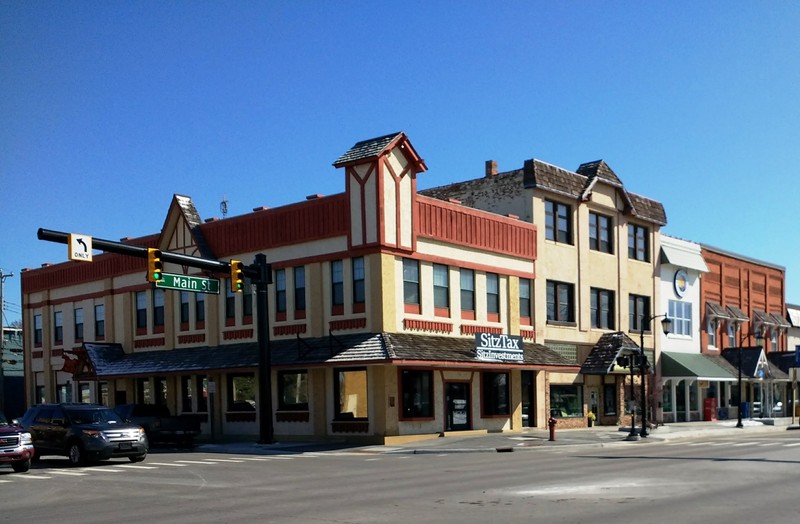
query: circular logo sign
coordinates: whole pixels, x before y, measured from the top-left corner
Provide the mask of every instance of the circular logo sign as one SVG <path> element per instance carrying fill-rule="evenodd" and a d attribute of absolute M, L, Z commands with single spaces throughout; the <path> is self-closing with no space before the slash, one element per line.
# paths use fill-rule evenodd
<path fill-rule="evenodd" d="M 680 299 L 684 296 L 687 290 L 688 286 L 688 276 L 685 270 L 681 269 L 675 272 L 674 279 L 674 287 L 675 293 Z"/>

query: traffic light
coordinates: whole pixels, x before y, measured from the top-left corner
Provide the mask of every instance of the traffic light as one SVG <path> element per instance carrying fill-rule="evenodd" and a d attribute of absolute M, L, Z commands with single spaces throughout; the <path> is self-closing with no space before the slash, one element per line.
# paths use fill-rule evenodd
<path fill-rule="evenodd" d="M 163 279 L 163 264 L 161 260 L 162 251 L 154 248 L 148 248 L 148 257 L 147 280 L 152 283 L 159 282 Z"/>
<path fill-rule="evenodd" d="M 242 292 L 244 289 L 244 265 L 241 261 L 235 260 L 230 260 L 231 282 L 231 288 L 232 292 Z"/>

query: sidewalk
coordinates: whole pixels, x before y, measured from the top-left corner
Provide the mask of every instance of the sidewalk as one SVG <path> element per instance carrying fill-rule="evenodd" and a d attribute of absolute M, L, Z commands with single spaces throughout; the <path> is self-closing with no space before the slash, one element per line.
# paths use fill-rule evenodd
<path fill-rule="evenodd" d="M 709 422 L 674 423 L 651 429 L 649 437 L 634 441 L 627 441 L 631 427 L 597 426 L 591 428 L 555 430 L 555 441 L 549 441 L 549 430 L 527 428 L 521 433 L 495 433 L 462 436 L 455 435 L 396 445 L 357 445 L 340 442 L 278 442 L 271 444 L 261 444 L 254 442 L 214 443 L 201 443 L 196 446 L 195 452 L 249 454 L 264 455 L 337 452 L 389 454 L 404 453 L 423 454 L 478 452 L 510 452 L 527 451 L 551 447 L 575 446 L 594 447 L 645 445 L 685 438 L 718 438 L 736 436 L 748 437 L 760 434 L 776 433 L 800 428 L 797 424 L 791 425 L 791 419 L 744 420 L 742 429 L 736 427 L 737 420 Z"/>

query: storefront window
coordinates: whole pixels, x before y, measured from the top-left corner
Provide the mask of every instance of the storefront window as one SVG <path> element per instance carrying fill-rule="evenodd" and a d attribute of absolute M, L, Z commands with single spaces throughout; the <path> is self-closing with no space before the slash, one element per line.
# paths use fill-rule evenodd
<path fill-rule="evenodd" d="M 336 407 L 336 418 L 341 420 L 364 419 L 368 419 L 368 404 L 367 369 L 340 369 L 334 371 L 334 377 L 335 397 L 338 401 Z"/>
<path fill-rule="evenodd" d="M 433 409 L 433 374 L 431 370 L 403 370 L 401 375 L 402 399 L 402 404 L 401 409 L 403 418 L 431 418 L 434 416 Z"/>
<path fill-rule="evenodd" d="M 615 384 L 604 384 L 603 389 L 603 414 L 607 416 L 617 415 L 617 389 Z"/>
<path fill-rule="evenodd" d="M 228 376 L 228 411 L 255 411 L 256 401 L 256 397 L 255 378 L 253 374 L 237 374 Z"/>
<path fill-rule="evenodd" d="M 509 386 L 508 373 L 482 372 L 483 402 L 483 411 L 484 415 L 488 416 L 509 415 L 510 411 L 509 402 Z"/>
<path fill-rule="evenodd" d="M 280 371 L 278 374 L 278 389 L 279 393 L 278 404 L 278 410 L 303 411 L 308 411 L 308 380 L 306 371 Z"/>
<path fill-rule="evenodd" d="M 550 402 L 551 416 L 558 417 L 583 417 L 582 385 L 550 385 Z"/>

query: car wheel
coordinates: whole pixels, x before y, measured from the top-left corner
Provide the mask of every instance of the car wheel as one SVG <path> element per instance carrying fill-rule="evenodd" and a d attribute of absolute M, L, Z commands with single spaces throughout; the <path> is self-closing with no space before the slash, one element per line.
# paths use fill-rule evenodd
<path fill-rule="evenodd" d="M 137 456 L 130 456 L 129 459 L 131 462 L 135 463 L 144 461 L 146 457 L 146 455 L 141 455 Z"/>
<path fill-rule="evenodd" d="M 12 467 L 15 472 L 20 473 L 28 472 L 31 466 L 31 462 L 32 461 L 29 460 L 22 462 L 17 462 L 12 464 Z"/>
<path fill-rule="evenodd" d="M 81 465 L 84 461 L 82 449 L 80 443 L 75 442 L 70 445 L 68 452 L 68 456 L 70 464 L 74 466 Z"/>

